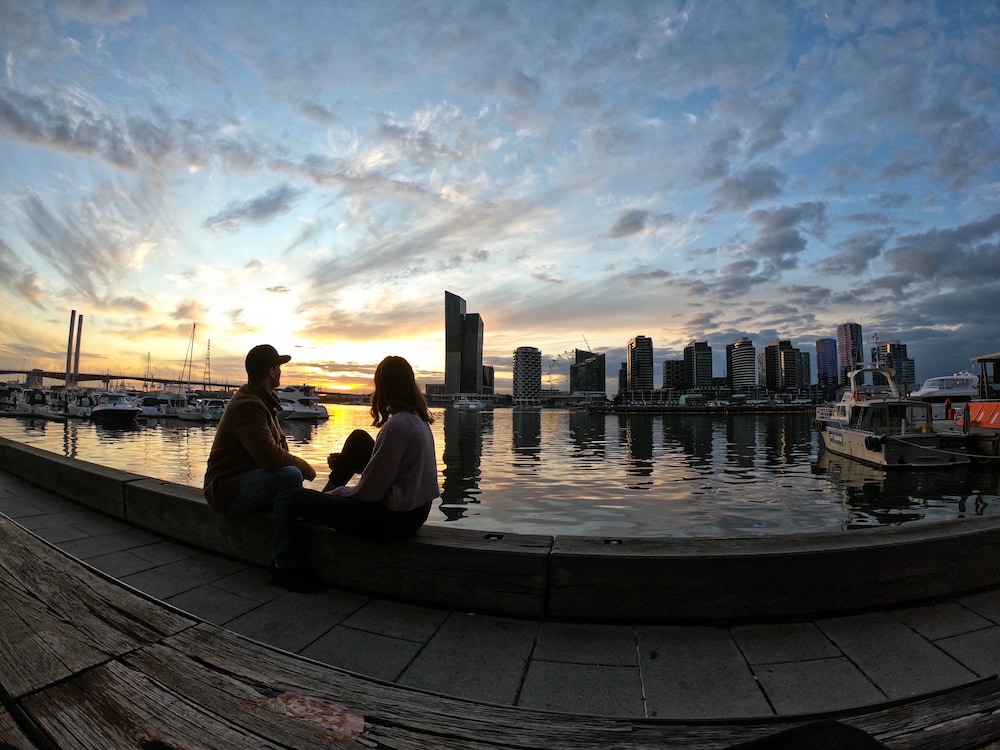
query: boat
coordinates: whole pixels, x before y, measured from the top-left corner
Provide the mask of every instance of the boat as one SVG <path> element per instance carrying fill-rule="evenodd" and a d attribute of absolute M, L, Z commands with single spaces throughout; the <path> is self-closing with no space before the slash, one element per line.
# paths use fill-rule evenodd
<path fill-rule="evenodd" d="M 317 420 L 325 420 L 329 418 L 329 414 L 325 406 L 321 404 L 315 387 L 307 385 L 289 386 L 275 393 L 281 403 L 281 410 L 278 415 L 280 420 L 294 419 Z"/>
<path fill-rule="evenodd" d="M 476 411 L 480 409 L 481 405 L 479 401 L 473 400 L 465 396 L 459 396 L 452 401 L 449 405 L 452 409 L 460 411 Z"/>
<path fill-rule="evenodd" d="M 958 432 L 939 432 L 934 429 L 932 407 L 930 403 L 901 395 L 895 383 L 895 370 L 874 363 L 848 372 L 848 385 L 838 403 L 817 407 L 814 426 L 819 433 L 826 450 L 833 454 L 850 457 L 869 465 L 884 469 L 912 468 L 927 469 L 952 467 L 969 462 L 967 436 Z M 863 386 L 867 375 L 877 376 L 872 381 L 883 385 Z"/>
<path fill-rule="evenodd" d="M 951 407 L 953 412 L 959 410 L 962 405 L 979 397 L 979 377 L 971 373 L 965 371 L 946 376 L 939 376 L 926 379 L 919 389 L 910 393 L 908 397 L 936 405 L 933 410 L 935 418 L 940 419 L 948 418 L 946 404 Z"/>
<path fill-rule="evenodd" d="M 217 398 L 204 398 L 197 399 L 193 402 L 177 408 L 176 416 L 181 419 L 187 421 L 216 422 L 220 420 L 224 411 L 226 404 L 225 400 Z"/>
<path fill-rule="evenodd" d="M 15 393 L 14 409 L 16 412 L 28 414 L 49 414 L 54 413 L 53 405 L 50 402 L 50 393 L 46 390 L 34 388 L 25 388 Z"/>
<path fill-rule="evenodd" d="M 89 418 L 96 401 L 95 395 L 88 391 L 75 393 L 67 402 L 66 407 L 66 412 L 68 416 L 80 418 Z"/>
<path fill-rule="evenodd" d="M 93 422 L 108 425 L 128 425 L 134 423 L 141 411 L 139 406 L 127 393 L 119 392 L 104 392 L 96 394 L 96 399 L 90 410 L 90 417 Z"/>

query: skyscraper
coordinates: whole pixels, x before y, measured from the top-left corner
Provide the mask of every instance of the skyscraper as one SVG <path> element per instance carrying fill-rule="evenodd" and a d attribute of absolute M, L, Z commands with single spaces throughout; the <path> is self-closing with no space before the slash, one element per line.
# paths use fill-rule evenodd
<path fill-rule="evenodd" d="M 707 341 L 703 342 L 691 341 L 683 350 L 685 366 L 686 388 L 708 387 L 712 386 L 713 376 L 712 350 Z"/>
<path fill-rule="evenodd" d="M 856 323 L 849 322 L 838 325 L 837 332 L 837 346 L 839 361 L 839 376 L 841 385 L 847 385 L 847 372 L 858 368 L 865 361 L 861 325 Z"/>
<path fill-rule="evenodd" d="M 653 344 L 651 339 L 643 335 L 639 335 L 628 341 L 627 348 L 627 391 L 652 391 L 654 387 L 653 382 Z"/>
<path fill-rule="evenodd" d="M 575 360 L 570 366 L 570 392 L 606 393 L 606 354 L 596 354 L 588 351 L 576 349 L 575 354 Z"/>
<path fill-rule="evenodd" d="M 790 340 L 774 340 L 765 347 L 765 384 L 768 389 L 775 390 L 784 390 L 807 387 L 810 380 L 810 362 L 808 357 L 792 346 Z"/>
<path fill-rule="evenodd" d="M 837 353 L 838 349 L 836 340 L 832 338 L 824 338 L 816 340 L 817 366 L 817 383 L 824 398 L 828 400 L 833 399 L 840 382 Z"/>
<path fill-rule="evenodd" d="M 751 340 L 747 337 L 741 337 L 726 346 L 726 371 L 727 383 L 733 390 L 745 392 L 757 385 L 756 350 Z"/>
<path fill-rule="evenodd" d="M 512 394 L 514 404 L 535 404 L 539 403 L 541 391 L 541 353 L 538 348 L 527 346 L 517 347 L 513 354 L 512 367 L 513 383 Z"/>
<path fill-rule="evenodd" d="M 445 290 L 445 394 L 465 393 L 478 394 L 483 393 L 483 340 L 484 328 L 482 319 L 477 313 L 466 313 L 466 300 Z"/>

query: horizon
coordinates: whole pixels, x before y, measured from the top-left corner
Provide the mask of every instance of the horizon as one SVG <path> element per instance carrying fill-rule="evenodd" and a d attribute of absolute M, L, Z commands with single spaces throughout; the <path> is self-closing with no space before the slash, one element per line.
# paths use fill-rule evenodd
<path fill-rule="evenodd" d="M 30 362 L 43 369 L 63 369 L 70 309 L 85 317 L 80 370 L 179 373 L 195 322 L 194 371 L 200 374 L 210 342 L 213 379 L 241 382 L 246 350 L 265 342 L 292 356 L 284 378 L 349 393 L 369 388 L 374 368 L 389 353 L 407 357 L 423 385 L 444 380 L 444 289 L 455 289 L 484 320 L 484 363 L 495 367 L 497 391 L 510 392 L 511 355 L 519 345 L 543 352 L 543 382 L 552 361 L 576 347 L 607 355 L 609 393 L 630 337 L 650 336 L 658 369 L 693 340 L 710 342 L 715 374 L 724 371 L 724 345 L 746 335 L 758 345 L 785 338 L 815 361 L 815 340 L 832 337 L 844 320 L 860 323 L 864 336 L 906 343 L 918 381 L 967 369 L 974 358 L 999 349 L 997 320 L 988 302 L 1000 294 L 1000 9 L 997 3 L 728 0 L 550 4 L 518 0 L 473 5 L 433 0 L 373 0 L 201 3 L 55 1 L 5 5 L 0 33 L 6 63 L 0 92 L 0 364 Z"/>

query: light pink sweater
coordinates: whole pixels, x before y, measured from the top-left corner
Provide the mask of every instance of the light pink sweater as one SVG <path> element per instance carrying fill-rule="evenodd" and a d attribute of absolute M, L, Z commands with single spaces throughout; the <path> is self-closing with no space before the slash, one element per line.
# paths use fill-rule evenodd
<path fill-rule="evenodd" d="M 362 502 L 383 502 L 390 510 L 399 511 L 411 510 L 431 502 L 440 495 L 434 439 L 429 425 L 413 412 L 399 412 L 390 416 L 377 435 L 371 458 L 356 484 L 335 488 L 327 494 L 350 497 Z"/>

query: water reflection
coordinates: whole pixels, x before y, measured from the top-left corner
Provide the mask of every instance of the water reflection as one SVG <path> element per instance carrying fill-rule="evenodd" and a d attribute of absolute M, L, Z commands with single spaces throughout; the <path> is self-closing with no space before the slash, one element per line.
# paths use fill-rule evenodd
<path fill-rule="evenodd" d="M 847 529 L 901 524 L 923 519 L 933 512 L 937 518 L 963 518 L 969 515 L 982 516 L 990 506 L 997 503 L 996 491 L 1000 483 L 1000 468 L 995 464 L 974 463 L 935 471 L 883 471 L 850 459 L 821 451 L 812 468 L 816 474 L 825 475 L 834 486 L 847 514 L 842 526 Z"/>
<path fill-rule="evenodd" d="M 479 504 L 481 470 L 480 466 L 483 452 L 483 433 L 492 429 L 493 412 L 469 411 L 446 409 L 443 414 L 444 428 L 442 503 L 439 507 L 449 522 L 460 519 L 466 515 L 467 504 Z"/>
<path fill-rule="evenodd" d="M 541 462 L 542 428 L 542 414 L 540 410 L 534 409 L 513 409 L 512 414 L 512 465 L 516 474 L 536 474 Z"/>

